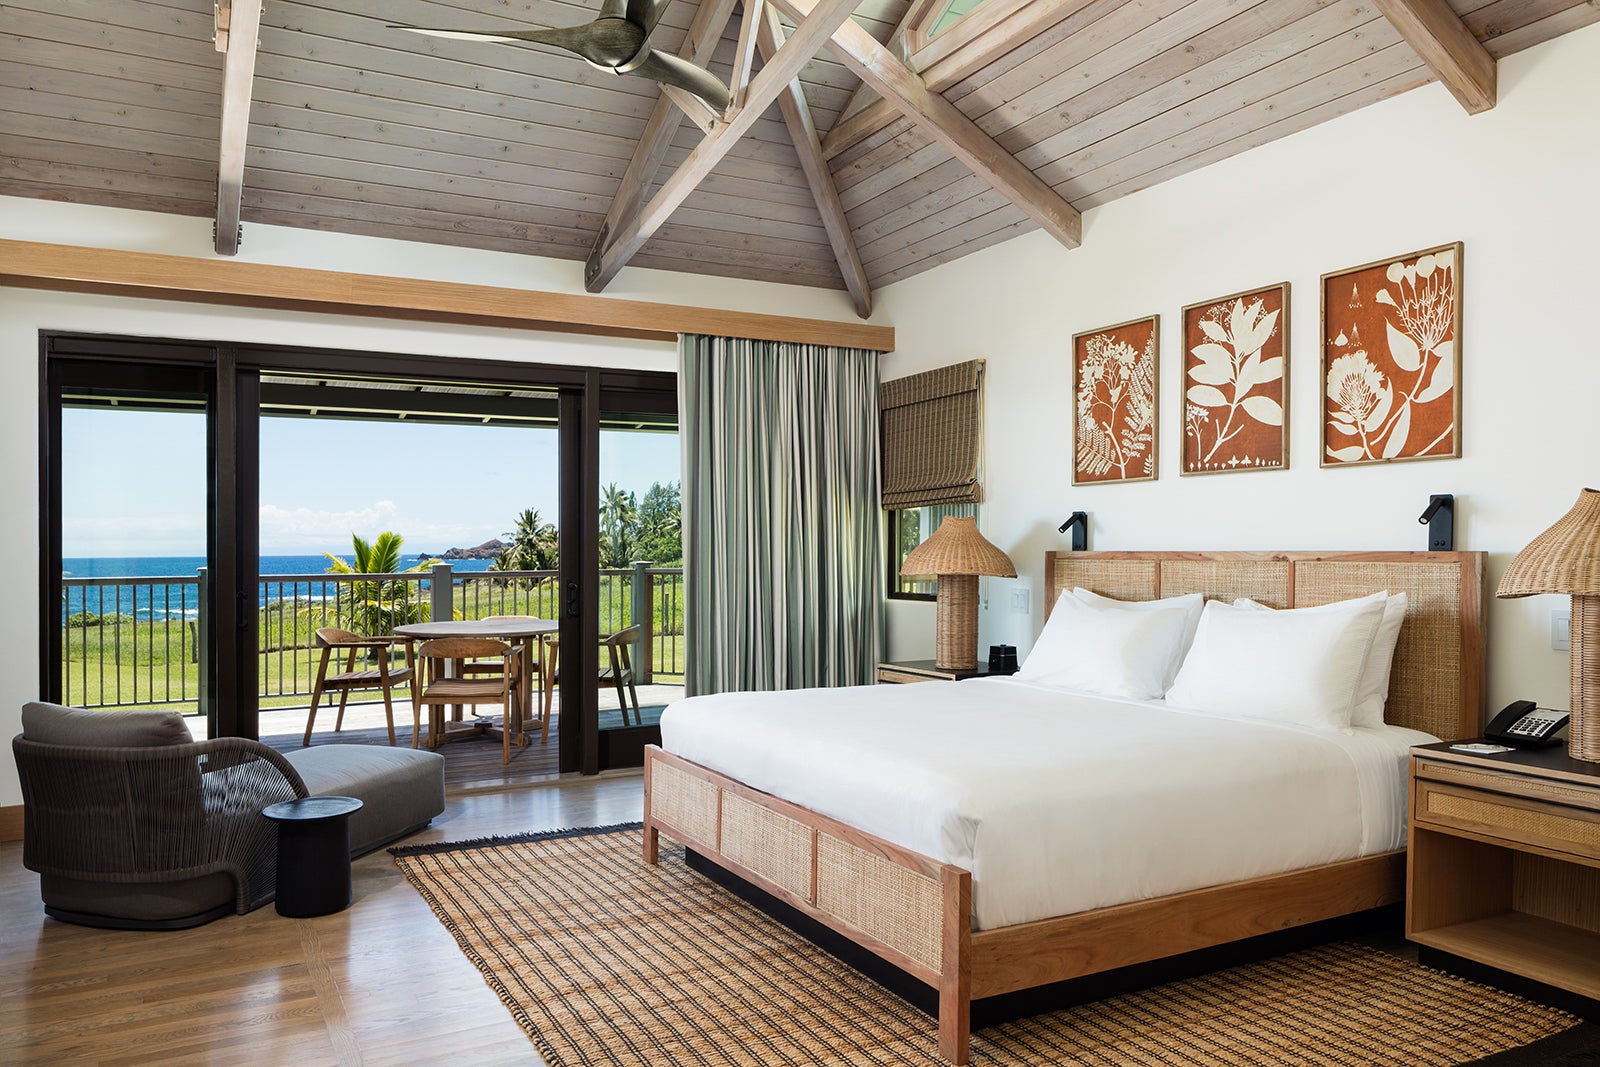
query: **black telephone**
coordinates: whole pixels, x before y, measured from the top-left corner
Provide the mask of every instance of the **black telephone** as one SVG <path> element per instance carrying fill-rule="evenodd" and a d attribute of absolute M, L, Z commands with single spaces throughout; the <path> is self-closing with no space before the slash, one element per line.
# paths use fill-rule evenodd
<path fill-rule="evenodd" d="M 1557 743 L 1556 735 L 1568 722 L 1570 715 L 1566 712 L 1538 708 L 1533 701 L 1522 700 L 1511 703 L 1489 723 L 1484 732 L 1486 738 L 1519 747 L 1541 747 Z"/>

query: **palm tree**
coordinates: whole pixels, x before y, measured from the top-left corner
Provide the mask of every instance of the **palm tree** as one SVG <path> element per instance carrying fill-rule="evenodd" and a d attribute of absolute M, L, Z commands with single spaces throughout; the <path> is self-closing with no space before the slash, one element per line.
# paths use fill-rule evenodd
<path fill-rule="evenodd" d="M 559 557 L 559 535 L 555 525 L 543 521 L 537 509 L 526 509 L 517 517 L 514 530 L 503 535 L 510 541 L 496 559 L 492 569 L 503 570 L 549 570 L 557 568 Z"/>
<path fill-rule="evenodd" d="M 600 561 L 602 568 L 617 568 L 630 566 L 637 538 L 636 521 L 639 513 L 634 493 L 622 491 L 614 481 L 603 490 L 600 512 Z"/>
<path fill-rule="evenodd" d="M 420 584 L 398 579 L 386 580 L 339 582 L 338 616 L 354 632 L 370 636 L 390 633 L 395 626 L 430 619 L 430 605 L 420 597 Z M 422 562 L 410 568 L 401 568 L 402 536 L 385 530 L 371 543 L 352 533 L 354 563 L 348 562 L 330 553 L 324 553 L 330 562 L 327 573 L 351 575 L 409 573 L 424 570 Z"/>

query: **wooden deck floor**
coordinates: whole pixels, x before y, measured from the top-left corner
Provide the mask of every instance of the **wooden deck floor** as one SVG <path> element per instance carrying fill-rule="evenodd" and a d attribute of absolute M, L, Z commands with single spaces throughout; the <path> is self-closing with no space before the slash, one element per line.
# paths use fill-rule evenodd
<path fill-rule="evenodd" d="M 454 741 L 440 749 L 446 760 L 446 787 L 449 791 L 488 789 L 552 780 L 558 775 L 558 740 L 561 723 L 558 695 L 548 743 L 541 744 L 536 735 L 530 745 L 513 749 L 509 763 L 502 763 L 503 749 L 498 739 L 488 736 Z M 365 703 L 348 707 L 342 731 L 334 732 L 335 711 L 326 707 L 319 709 L 311 744 L 389 744 L 382 703 Z M 260 739 L 283 753 L 301 748 L 307 712 L 306 707 L 263 710 L 260 716 Z M 682 696 L 682 686 L 654 685 L 638 687 L 643 722 L 657 722 L 664 706 Z M 396 701 L 394 711 L 397 745 L 410 746 L 412 737 L 412 715 L 410 701 Z M 621 725 L 614 694 L 601 692 L 600 728 Z M 204 723 L 191 719 L 191 730 L 200 737 Z"/>

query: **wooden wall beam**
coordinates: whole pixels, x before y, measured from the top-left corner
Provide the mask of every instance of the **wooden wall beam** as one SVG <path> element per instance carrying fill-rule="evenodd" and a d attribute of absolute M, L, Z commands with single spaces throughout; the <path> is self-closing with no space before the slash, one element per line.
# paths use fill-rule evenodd
<path fill-rule="evenodd" d="M 658 97 L 598 234 L 591 254 L 602 251 L 610 235 L 630 223 L 636 215 L 681 123 L 681 114 L 666 93 Z M 680 56 L 703 67 L 719 42 L 732 15 L 736 0 L 702 0 L 688 29 Z"/>
<path fill-rule="evenodd" d="M 253 80 L 263 0 L 223 0 L 218 9 L 217 47 L 225 50 L 222 92 L 214 250 L 218 255 L 235 256 L 239 248 L 244 168 Z"/>
<path fill-rule="evenodd" d="M 632 221 L 604 238 L 603 247 L 598 242 L 586 265 L 585 284 L 591 293 L 603 289 L 642 246 L 650 239 L 769 107 L 791 81 L 839 28 L 853 26 L 849 18 L 859 0 L 812 0 L 803 15 L 791 15 L 798 29 L 749 84 L 744 108 L 706 136 Z"/>
<path fill-rule="evenodd" d="M 1376 0 L 1376 5 L 1401 36 L 1470 114 L 1478 114 L 1493 108 L 1497 100 L 1497 63 L 1445 0 Z"/>
<path fill-rule="evenodd" d="M 953 155 L 1052 236 L 1070 249 L 1081 243 L 1081 214 L 940 94 L 931 91 L 919 76 L 874 39 L 867 31 L 854 22 L 845 21 L 834 34 L 831 49 L 837 58 Z M 773 4 L 797 23 L 818 7 L 816 0 L 772 0 Z"/>
<path fill-rule="evenodd" d="M 383 276 L 0 239 L 0 285 L 215 304 L 670 341 L 683 332 L 852 347 L 889 351 L 895 344 L 892 327 L 658 303 Z"/>
<path fill-rule="evenodd" d="M 822 155 L 820 142 L 801 82 L 798 78 L 792 80 L 777 100 L 845 283 L 860 317 L 867 318 L 871 312 L 871 289 L 829 167 Z M 757 34 L 757 44 L 765 60 L 770 60 L 784 43 L 784 31 L 776 12 L 767 5 L 763 10 Z"/>
<path fill-rule="evenodd" d="M 1005 19 L 947 52 L 942 45 L 939 56 L 920 63 L 917 55 L 910 56 L 908 65 L 919 71 L 930 91 L 943 92 L 1012 50 L 1086 8 L 1115 7 L 1115 0 L 1032 0 Z M 823 154 L 830 159 L 896 120 L 902 112 L 888 101 L 880 99 L 864 106 L 858 106 L 859 89 L 823 140 Z M 904 21 L 887 48 L 893 54 L 904 48 Z M 965 33 L 961 22 L 936 38 L 936 43 L 951 40 Z M 906 15 L 909 22 L 916 9 Z"/>

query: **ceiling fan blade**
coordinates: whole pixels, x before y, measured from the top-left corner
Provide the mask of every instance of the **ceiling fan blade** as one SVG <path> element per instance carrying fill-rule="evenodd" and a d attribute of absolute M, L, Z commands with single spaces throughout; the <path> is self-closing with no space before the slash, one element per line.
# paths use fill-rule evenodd
<path fill-rule="evenodd" d="M 576 54 L 602 69 L 610 69 L 635 54 L 643 39 L 637 28 L 620 19 L 602 19 L 576 26 L 542 29 L 481 31 L 395 25 L 390 27 L 429 36 L 455 40 L 515 43 L 534 43 L 555 46 Z"/>
<path fill-rule="evenodd" d="M 397 24 L 388 24 L 387 28 L 403 30 L 421 35 L 445 39 L 471 41 L 514 42 L 522 39 L 515 32 L 503 30 L 489 31 L 462 30 L 414 26 Z"/>
<path fill-rule="evenodd" d="M 703 100 L 719 115 L 726 110 L 730 97 L 729 90 L 714 75 L 682 58 L 651 50 L 643 62 L 626 73 L 679 87 Z"/>
<path fill-rule="evenodd" d="M 661 15 L 670 0 L 626 0 L 625 13 L 623 17 L 641 28 L 647 38 L 658 23 Z"/>

